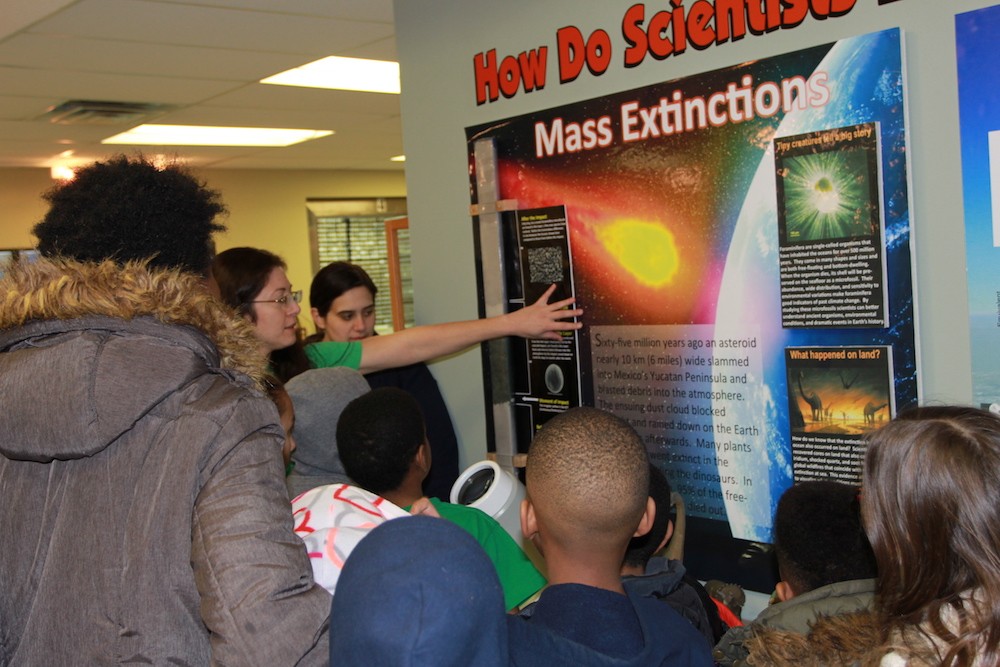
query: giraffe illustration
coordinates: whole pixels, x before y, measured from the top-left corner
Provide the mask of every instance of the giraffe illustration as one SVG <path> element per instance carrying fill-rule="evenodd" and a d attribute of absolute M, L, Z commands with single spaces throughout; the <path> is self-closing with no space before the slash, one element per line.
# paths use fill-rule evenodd
<path fill-rule="evenodd" d="M 813 391 L 805 392 L 802 386 L 802 380 L 804 373 L 800 371 L 797 379 L 798 389 L 801 396 L 810 406 L 812 413 L 812 420 L 815 422 L 823 420 L 823 410 L 822 401 L 818 395 Z"/>
<path fill-rule="evenodd" d="M 886 403 L 876 404 L 870 401 L 864 406 L 864 420 L 866 424 L 875 424 L 875 415 L 889 404 Z M 879 415 L 879 421 L 881 421 L 881 415 Z"/>

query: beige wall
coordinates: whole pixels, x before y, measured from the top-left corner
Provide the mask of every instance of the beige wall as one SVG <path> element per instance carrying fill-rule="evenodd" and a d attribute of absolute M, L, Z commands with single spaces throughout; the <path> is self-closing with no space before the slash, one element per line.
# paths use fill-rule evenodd
<path fill-rule="evenodd" d="M 220 190 L 230 213 L 225 222 L 229 230 L 217 238 L 218 250 L 245 245 L 266 248 L 282 256 L 289 265 L 289 275 L 293 285 L 307 290 L 312 276 L 306 203 L 309 198 L 405 197 L 405 180 L 403 171 L 246 170 L 201 170 L 196 173 L 213 188 Z M 0 169 L 0 248 L 33 247 L 35 240 L 30 231 L 35 222 L 41 219 L 47 207 L 40 195 L 54 184 L 47 169 Z"/>
<path fill-rule="evenodd" d="M 47 205 L 41 197 L 42 193 L 53 185 L 48 169 L 11 168 L 0 170 L 0 248 L 26 248 L 34 246 L 35 240 L 31 233 L 31 228 L 44 215 Z"/>
<path fill-rule="evenodd" d="M 306 200 L 314 198 L 396 197 L 405 196 L 405 179 L 402 171 L 361 171 L 357 172 L 306 170 L 205 170 L 198 173 L 212 187 L 220 190 L 229 209 L 229 216 L 225 222 L 229 230 L 217 238 L 218 251 L 237 246 L 263 247 L 282 256 L 289 266 L 289 277 L 294 287 L 307 291 L 312 277 Z M 303 317 L 303 323 L 311 327 L 307 319 Z"/>

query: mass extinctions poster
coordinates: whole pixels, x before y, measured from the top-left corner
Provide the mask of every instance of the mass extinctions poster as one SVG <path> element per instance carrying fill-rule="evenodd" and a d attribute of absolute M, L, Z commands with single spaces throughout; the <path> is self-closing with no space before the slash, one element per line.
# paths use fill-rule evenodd
<path fill-rule="evenodd" d="M 917 402 L 916 345 L 913 318 L 901 32 L 895 28 L 467 129 L 474 205 L 478 202 L 473 152 L 478 141 L 494 143 L 499 199 L 516 200 L 518 209 L 565 207 L 575 295 L 585 311 L 579 343 L 581 400 L 626 418 L 643 438 L 652 457 L 687 501 L 689 553 L 705 534 L 734 542 L 770 542 L 773 511 L 780 494 L 794 482 L 793 431 L 818 461 L 834 461 L 838 479 L 857 469 L 857 445 L 885 416 Z M 884 404 L 877 419 L 865 406 Z M 870 350 L 878 350 L 879 364 L 869 361 Z"/>

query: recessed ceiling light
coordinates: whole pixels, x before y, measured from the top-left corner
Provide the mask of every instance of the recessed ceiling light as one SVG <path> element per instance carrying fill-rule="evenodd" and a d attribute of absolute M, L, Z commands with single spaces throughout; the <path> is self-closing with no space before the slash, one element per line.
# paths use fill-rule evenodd
<path fill-rule="evenodd" d="M 276 147 L 287 146 L 331 135 L 333 131 L 325 130 L 267 128 L 228 127 L 144 124 L 127 131 L 102 140 L 103 144 L 188 146 L 267 146 Z"/>
<path fill-rule="evenodd" d="M 330 56 L 284 72 L 262 79 L 260 83 L 269 84 L 357 91 L 400 94 L 399 66 L 397 62 Z"/>

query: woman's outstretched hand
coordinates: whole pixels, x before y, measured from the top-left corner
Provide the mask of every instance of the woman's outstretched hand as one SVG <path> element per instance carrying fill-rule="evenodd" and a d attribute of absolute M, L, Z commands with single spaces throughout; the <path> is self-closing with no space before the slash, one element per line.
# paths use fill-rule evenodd
<path fill-rule="evenodd" d="M 559 332 L 577 330 L 582 327 L 582 323 L 567 320 L 583 315 L 583 310 L 578 308 L 574 309 L 569 308 L 576 302 L 573 297 L 551 303 L 547 301 L 557 287 L 553 283 L 537 301 L 505 316 L 510 320 L 512 334 L 527 338 L 558 340 L 562 338 Z"/>
<path fill-rule="evenodd" d="M 390 335 L 369 337 L 362 340 L 363 351 L 360 370 L 364 373 L 425 361 L 458 352 L 472 345 L 496 338 L 515 336 L 540 339 L 561 340 L 560 332 L 579 330 L 583 324 L 567 320 L 583 315 L 582 309 L 571 309 L 576 299 L 570 298 L 551 303 L 547 303 L 556 286 L 552 284 L 536 302 L 510 313 L 474 320 L 417 326 Z"/>

